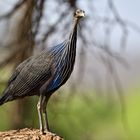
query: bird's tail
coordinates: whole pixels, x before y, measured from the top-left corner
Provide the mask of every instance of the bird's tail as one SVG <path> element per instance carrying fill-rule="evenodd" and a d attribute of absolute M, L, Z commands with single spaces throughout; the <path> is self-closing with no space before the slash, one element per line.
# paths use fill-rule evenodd
<path fill-rule="evenodd" d="M 9 91 L 10 90 L 6 89 L 3 94 L 1 98 L 0 96 L 0 105 L 2 105 L 7 102 L 11 100 L 12 100 L 10 93 L 9 95 Z"/>

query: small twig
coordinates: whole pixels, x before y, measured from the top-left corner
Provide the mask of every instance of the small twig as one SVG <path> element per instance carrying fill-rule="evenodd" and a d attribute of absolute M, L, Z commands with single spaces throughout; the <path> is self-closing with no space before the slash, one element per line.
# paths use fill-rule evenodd
<path fill-rule="evenodd" d="M 39 0 L 41 1 L 36 1 L 35 10 L 36 8 L 34 15 L 35 16 L 33 22 L 34 26 L 33 24 L 34 28 L 33 26 L 34 29 L 33 34 L 35 39 L 36 34 L 37 35 L 39 31 L 40 22 L 43 16 L 44 7 L 45 3 L 45 0 Z"/>
<path fill-rule="evenodd" d="M 27 0 L 22 0 L 22 1 L 17 3 L 12 10 L 5 14 L 0 16 L 0 20 L 4 19 L 8 19 L 9 18 L 13 15 L 14 15 L 15 11 L 16 13 L 17 11 L 26 1 Z"/>

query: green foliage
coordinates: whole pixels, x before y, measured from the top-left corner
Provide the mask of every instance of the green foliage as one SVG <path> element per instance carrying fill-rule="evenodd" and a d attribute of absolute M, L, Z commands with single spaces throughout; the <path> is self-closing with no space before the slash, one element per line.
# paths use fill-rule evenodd
<path fill-rule="evenodd" d="M 63 137 L 67 140 L 86 140 L 84 139 L 91 140 L 115 140 L 113 139 L 120 140 L 136 140 L 140 139 L 140 124 L 139 120 L 140 116 L 140 112 L 139 108 L 140 104 L 140 97 L 138 89 L 132 97 L 132 93 L 126 98 L 127 102 L 127 113 L 128 121 L 131 133 L 129 134 L 125 131 L 121 122 L 120 106 L 115 102 L 108 102 L 103 99 L 97 99 L 86 96 L 81 95 L 77 93 L 73 96 L 69 96 L 67 92 L 54 95 L 50 101 L 48 105 L 48 115 L 50 126 L 52 131 Z M 25 105 L 26 111 L 28 107 L 29 106 L 33 107 L 31 112 L 27 111 L 23 114 L 25 119 L 21 123 L 23 127 L 33 127 L 37 128 L 39 127 L 37 114 L 36 105 L 38 98 L 36 97 L 31 98 L 27 99 L 28 103 Z M 0 130 L 4 130 L 11 129 L 10 121 L 12 121 L 10 117 L 12 113 L 11 109 L 14 103 L 15 102 L 10 102 L 0 107 Z M 2 91 L 3 87 L 0 87 L 0 91 Z M 133 92 L 135 91 L 130 91 Z"/>
<path fill-rule="evenodd" d="M 112 122 L 113 118 L 114 117 L 110 117 L 115 115 L 115 113 L 113 110 L 114 107 L 113 106 L 109 108 L 107 104 L 103 101 L 99 101 L 93 102 L 93 100 L 91 100 L 88 102 L 84 100 L 85 99 L 79 96 L 76 96 L 70 100 L 70 102 L 64 101 L 68 99 L 64 99 L 63 97 L 63 101 L 57 105 L 57 102 L 55 105 L 55 102 L 51 102 L 50 106 L 51 108 L 49 109 L 50 111 L 57 110 L 57 112 L 49 112 L 51 120 L 50 121 L 52 129 L 55 129 L 55 132 L 59 132 L 57 133 L 61 135 L 66 139 L 69 140 L 73 139 L 80 140 L 84 140 L 88 138 L 89 140 L 91 139 L 92 140 L 95 134 L 96 133 L 97 133 L 100 126 L 102 125 L 104 126 L 106 122 Z M 114 112 L 114 114 L 110 113 L 113 112 Z M 53 106 L 53 110 L 52 108 Z"/>

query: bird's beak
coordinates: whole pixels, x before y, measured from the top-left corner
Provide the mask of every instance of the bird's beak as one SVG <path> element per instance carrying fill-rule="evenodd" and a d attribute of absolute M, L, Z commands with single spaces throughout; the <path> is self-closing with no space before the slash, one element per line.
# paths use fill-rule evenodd
<path fill-rule="evenodd" d="M 80 19 L 81 18 L 85 17 L 85 13 L 83 12 L 79 14 Z"/>

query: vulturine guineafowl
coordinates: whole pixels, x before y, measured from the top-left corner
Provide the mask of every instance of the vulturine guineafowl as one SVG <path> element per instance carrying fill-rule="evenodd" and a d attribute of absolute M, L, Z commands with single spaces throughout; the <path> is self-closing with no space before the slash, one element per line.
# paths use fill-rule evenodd
<path fill-rule="evenodd" d="M 18 66 L 8 82 L 8 85 L 0 99 L 0 105 L 1 105 L 9 101 L 10 101 L 28 96 L 38 95 L 39 96 L 39 100 L 37 105 L 39 118 L 40 127 L 40 131 L 43 133 L 46 131 L 50 131 L 49 128 L 47 116 L 47 110 L 46 112 L 47 103 L 51 95 L 67 81 L 71 74 L 73 70 L 75 61 L 76 53 L 77 31 L 77 27 L 80 20 L 82 18 L 85 16 L 85 11 L 79 9 L 75 11 L 74 16 L 74 21 L 73 25 L 72 30 L 68 38 L 63 42 L 47 50 L 46 50 L 35 56 L 30 57 L 24 61 Z M 44 123 L 45 120 L 45 125 Z"/>

